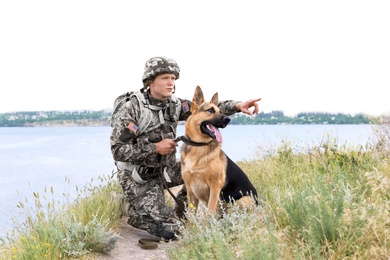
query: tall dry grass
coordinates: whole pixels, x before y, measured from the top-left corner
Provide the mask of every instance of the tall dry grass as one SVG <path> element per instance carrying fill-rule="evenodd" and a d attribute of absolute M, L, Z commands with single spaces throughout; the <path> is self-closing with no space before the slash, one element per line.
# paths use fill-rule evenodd
<path fill-rule="evenodd" d="M 240 162 L 240 166 L 247 174 L 259 192 L 260 205 L 252 211 L 245 212 L 233 206 L 220 218 L 212 217 L 202 208 L 197 215 L 190 215 L 181 227 L 180 241 L 171 244 L 168 250 L 169 259 L 342 259 L 388 259 L 390 252 L 390 176 L 389 157 L 390 153 L 389 122 L 384 120 L 375 127 L 376 138 L 374 143 L 363 146 L 349 147 L 337 144 L 337 140 L 327 135 L 321 143 L 308 147 L 292 147 L 287 141 L 279 147 L 265 151 L 259 150 L 259 157 L 255 160 Z M 121 193 L 117 181 L 109 177 L 100 177 L 101 184 L 96 186 L 92 180 L 89 187 L 78 190 L 79 196 L 74 203 L 61 205 L 55 201 L 46 199 L 54 192 L 50 187 L 44 194 L 34 193 L 35 199 L 33 205 L 28 206 L 26 202 L 20 202 L 19 206 L 26 219 L 24 223 L 15 223 L 15 228 L 1 243 L 0 254 L 3 259 L 53 259 L 94 258 L 92 253 L 107 251 L 113 247 L 118 237 L 113 229 L 121 220 L 123 203 L 120 197 L 112 196 Z"/>
<path fill-rule="evenodd" d="M 375 126 L 383 136 L 376 143 L 353 147 L 338 144 L 337 140 L 327 135 L 321 143 L 310 147 L 293 147 L 286 141 L 282 146 L 266 151 L 259 151 L 259 159 L 239 163 L 259 191 L 262 204 L 253 212 L 243 212 L 236 208 L 226 213 L 221 219 L 202 214 L 190 215 L 182 231 L 182 238 L 178 244 L 169 247 L 169 259 L 388 259 L 390 252 L 390 168 L 388 164 L 390 146 L 387 125 Z"/>
<path fill-rule="evenodd" d="M 109 177 L 99 177 L 100 184 L 94 184 L 93 179 L 88 187 L 78 189 L 77 199 L 71 203 L 61 203 L 51 198 L 54 193 L 54 188 L 45 189 L 43 193 L 34 192 L 34 201 L 31 205 L 26 199 L 18 203 L 22 220 L 18 221 L 14 220 L 13 230 L 1 241 L 0 255 L 1 259 L 66 259 L 88 257 L 93 253 L 109 251 L 115 246 L 115 242 L 119 237 L 113 230 L 122 215 L 122 205 L 120 197 L 113 197 L 113 194 L 119 194 L 118 186 L 115 180 Z M 65 193 L 65 201 L 69 201 Z"/>

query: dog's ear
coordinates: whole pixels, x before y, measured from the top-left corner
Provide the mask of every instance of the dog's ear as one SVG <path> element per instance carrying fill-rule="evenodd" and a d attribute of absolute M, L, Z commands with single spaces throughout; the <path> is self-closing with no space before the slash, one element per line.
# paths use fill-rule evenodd
<path fill-rule="evenodd" d="M 204 101 L 204 96 L 202 91 L 200 87 L 198 86 L 197 86 L 193 97 L 193 101 L 191 109 L 191 111 L 196 111 L 199 107 L 205 100 Z"/>
<path fill-rule="evenodd" d="M 218 106 L 218 92 L 216 92 L 213 96 L 210 102 L 211 103 L 216 104 L 214 105 Z"/>

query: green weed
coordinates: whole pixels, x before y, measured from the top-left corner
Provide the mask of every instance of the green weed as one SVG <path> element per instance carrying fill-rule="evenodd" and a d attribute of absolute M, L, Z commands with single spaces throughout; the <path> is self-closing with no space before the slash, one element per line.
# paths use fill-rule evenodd
<path fill-rule="evenodd" d="M 244 170 L 258 190 L 260 203 L 251 211 L 243 211 L 234 206 L 222 214 L 222 218 L 210 216 L 201 206 L 197 214 L 190 214 L 181 229 L 180 240 L 171 244 L 167 251 L 170 259 L 347 259 L 387 259 L 390 254 L 390 168 L 389 164 L 390 146 L 387 124 L 376 126 L 377 141 L 365 146 L 350 147 L 338 144 L 337 140 L 328 135 L 320 144 L 308 147 L 293 147 L 286 140 L 280 147 L 259 152 L 258 158 L 248 161 L 239 162 L 239 166 Z M 26 212 L 26 221 L 18 225 L 8 237 L 8 241 L 3 241 L 0 253 L 4 259 L 48 259 L 93 257 L 91 252 L 102 252 L 110 250 L 118 239 L 113 229 L 121 220 L 123 203 L 120 194 L 120 188 L 115 180 L 101 178 L 101 185 L 96 186 L 91 184 L 80 191 L 75 202 L 62 204 L 38 193 L 34 193 L 34 205 L 28 209 L 28 200 L 19 203 L 20 209 Z M 71 200 L 64 194 L 66 203 Z M 49 189 L 48 193 L 54 193 L 53 189 Z M 171 203 L 167 194 L 167 201 Z"/>
<path fill-rule="evenodd" d="M 7 234 L 7 239 L 2 240 L 0 252 L 1 259 L 52 259 L 80 257 L 96 252 L 103 252 L 111 250 L 114 246 L 116 241 L 119 237 L 112 229 L 118 222 L 121 216 L 121 201 L 113 198 L 112 194 L 118 191 L 118 186 L 114 180 L 107 177 L 108 178 L 100 178 L 102 184 L 97 186 L 92 185 L 81 190 L 78 189 L 78 198 L 73 202 L 69 204 L 63 204 L 53 199 L 48 199 L 49 195 L 54 193 L 54 189 L 50 187 L 49 192 L 46 188 L 43 196 L 37 192 L 33 192 L 34 204 L 29 206 L 27 199 L 18 205 L 25 220 L 21 223 L 17 222 L 14 223 L 14 228 L 10 234 Z M 69 199 L 67 194 L 64 194 L 66 202 Z"/>

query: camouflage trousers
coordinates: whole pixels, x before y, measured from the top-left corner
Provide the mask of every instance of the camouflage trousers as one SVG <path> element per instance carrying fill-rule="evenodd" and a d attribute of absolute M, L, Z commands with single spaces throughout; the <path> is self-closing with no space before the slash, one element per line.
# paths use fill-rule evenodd
<path fill-rule="evenodd" d="M 153 178 L 144 183 L 140 183 L 133 179 L 132 174 L 129 170 L 118 168 L 118 179 L 125 197 L 127 203 L 126 212 L 125 212 L 128 217 L 128 224 L 141 229 L 147 229 L 150 224 L 165 223 L 174 223 L 174 220 L 177 216 L 176 211 L 167 205 L 166 206 L 164 188 L 162 180 L 162 173 L 160 172 Z M 171 182 L 166 182 L 169 188 L 180 185 L 184 183 L 181 176 L 180 166 L 180 162 L 176 162 L 175 166 L 165 169 Z M 187 200 L 185 187 L 175 196 L 184 203 Z M 175 208 L 179 211 L 182 209 L 176 205 Z M 184 212 L 178 212 L 179 214 Z"/>

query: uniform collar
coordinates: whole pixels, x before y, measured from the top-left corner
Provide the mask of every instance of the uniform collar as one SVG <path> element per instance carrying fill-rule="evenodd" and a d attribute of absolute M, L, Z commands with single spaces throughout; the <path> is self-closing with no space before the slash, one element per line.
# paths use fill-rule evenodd
<path fill-rule="evenodd" d="M 167 106 L 165 105 L 168 103 L 168 99 L 164 100 L 162 100 L 154 98 L 149 94 L 149 96 L 148 94 L 150 104 L 153 105 L 161 107 Z"/>

